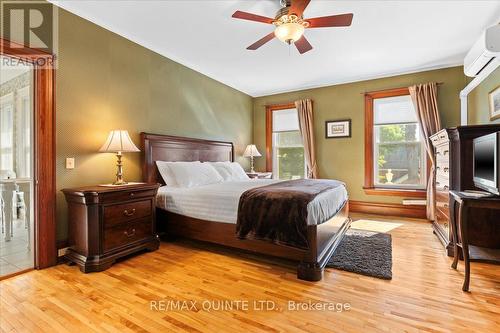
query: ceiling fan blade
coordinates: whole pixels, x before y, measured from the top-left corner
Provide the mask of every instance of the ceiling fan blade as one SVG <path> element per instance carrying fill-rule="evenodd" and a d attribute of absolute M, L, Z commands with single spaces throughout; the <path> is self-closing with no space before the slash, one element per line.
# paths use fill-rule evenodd
<path fill-rule="evenodd" d="M 237 11 L 231 16 L 234 18 L 242 19 L 252 21 L 271 24 L 273 23 L 274 19 L 254 14 L 241 11 Z"/>
<path fill-rule="evenodd" d="M 305 21 L 309 22 L 309 28 L 333 27 L 350 26 L 353 18 L 353 13 L 348 13 L 350 14 L 345 14 L 329 16 L 308 19 Z"/>
<path fill-rule="evenodd" d="M 304 34 L 301 38 L 294 43 L 300 54 L 302 54 L 309 51 L 313 48 L 311 44 L 309 42 L 305 37 Z"/>
<path fill-rule="evenodd" d="M 271 33 L 262 38 L 253 44 L 247 47 L 248 50 L 255 50 L 262 46 L 274 38 L 275 36 L 274 32 L 271 32 Z"/>
<path fill-rule="evenodd" d="M 303 12 L 306 8 L 310 2 L 310 0 L 291 0 L 291 4 L 288 14 L 294 14 L 300 17 L 302 16 Z"/>

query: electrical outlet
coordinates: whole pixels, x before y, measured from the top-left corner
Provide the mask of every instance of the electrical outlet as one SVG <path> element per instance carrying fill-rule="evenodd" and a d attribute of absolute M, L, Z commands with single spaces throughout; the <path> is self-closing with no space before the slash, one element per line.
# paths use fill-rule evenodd
<path fill-rule="evenodd" d="M 66 158 L 66 169 L 74 169 L 75 167 L 75 159 L 73 158 Z"/>

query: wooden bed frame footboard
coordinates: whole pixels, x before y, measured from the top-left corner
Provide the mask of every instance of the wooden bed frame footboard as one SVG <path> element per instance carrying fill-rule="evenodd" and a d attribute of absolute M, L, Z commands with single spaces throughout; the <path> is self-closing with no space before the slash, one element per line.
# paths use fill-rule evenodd
<path fill-rule="evenodd" d="M 335 216 L 325 223 L 308 227 L 308 241 L 311 246 L 308 250 L 287 246 L 274 244 L 266 241 L 247 239 L 241 240 L 236 237 L 236 224 L 215 222 L 193 218 L 157 209 L 157 225 L 161 232 L 168 236 L 181 237 L 225 246 L 259 254 L 292 260 L 298 262 L 297 275 L 299 279 L 310 281 L 318 281 L 322 279 L 324 269 L 349 227 L 351 220 L 348 215 L 348 202 L 342 208 Z"/>
<path fill-rule="evenodd" d="M 310 247 L 306 250 L 288 246 L 279 245 L 264 241 L 256 240 L 241 240 L 236 237 L 236 225 L 232 224 L 202 220 L 176 214 L 159 209 L 157 211 L 157 227 L 171 236 L 179 236 L 201 241 L 213 243 L 261 254 L 298 261 L 297 275 L 300 280 L 317 281 L 321 280 L 324 268 L 349 227 L 350 223 L 348 201 L 336 215 L 328 221 L 322 224 L 308 227 L 308 240 Z M 154 134 L 141 133 L 143 176 L 145 182 L 155 182 L 164 184 L 155 164 L 156 161 L 200 161 L 204 162 L 213 161 L 234 161 L 234 151 L 232 142 L 215 141 Z"/>

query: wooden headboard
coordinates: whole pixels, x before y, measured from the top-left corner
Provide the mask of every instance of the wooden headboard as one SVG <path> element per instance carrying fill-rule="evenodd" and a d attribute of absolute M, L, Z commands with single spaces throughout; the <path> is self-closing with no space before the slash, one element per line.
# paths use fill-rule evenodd
<path fill-rule="evenodd" d="M 229 142 L 215 141 L 182 137 L 163 135 L 144 133 L 141 133 L 141 146 L 143 174 L 143 182 L 155 183 L 153 182 L 164 184 L 163 180 L 159 173 L 155 161 L 200 161 L 204 162 L 227 161 L 233 161 L 234 157 L 233 144 Z"/>

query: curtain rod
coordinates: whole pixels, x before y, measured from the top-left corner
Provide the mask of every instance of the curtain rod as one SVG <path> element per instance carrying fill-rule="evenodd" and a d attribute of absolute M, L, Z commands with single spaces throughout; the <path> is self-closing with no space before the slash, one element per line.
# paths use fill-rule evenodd
<path fill-rule="evenodd" d="M 382 92 L 394 90 L 408 88 L 406 87 L 400 87 L 398 88 L 393 88 L 387 89 L 376 91 L 377 92 Z M 366 94 L 370 93 L 370 91 L 367 91 L 359 93 L 362 95 L 366 95 Z M 437 82 L 436 84 L 439 86 L 444 84 L 444 82 Z"/>

